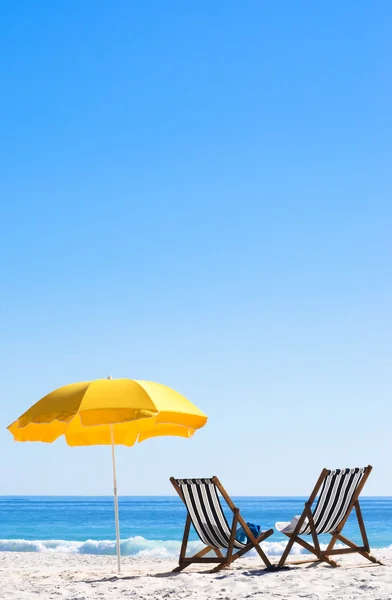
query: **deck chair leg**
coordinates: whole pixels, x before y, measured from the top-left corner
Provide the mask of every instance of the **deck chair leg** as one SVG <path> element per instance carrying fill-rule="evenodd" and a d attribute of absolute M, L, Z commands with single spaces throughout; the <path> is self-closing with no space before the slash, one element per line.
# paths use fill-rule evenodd
<path fill-rule="evenodd" d="M 335 545 L 338 540 L 338 537 L 340 534 L 342 527 L 338 527 L 332 534 L 331 532 L 331 539 L 327 547 L 325 552 L 329 552 L 332 551 Z"/>
<path fill-rule="evenodd" d="M 289 554 L 292 547 L 297 540 L 298 537 L 306 517 L 306 504 L 305 508 L 299 520 L 291 534 L 284 534 L 290 539 L 276 567 L 277 568 L 282 568 Z M 321 484 L 321 475 L 310 498 L 309 502 L 311 505 L 312 500 L 312 496 L 316 494 L 318 488 Z"/>
<path fill-rule="evenodd" d="M 257 541 L 256 547 L 252 542 L 247 544 L 245 547 L 239 550 L 233 555 L 232 562 L 248 552 L 253 548 L 257 551 L 260 557 L 263 561 L 266 564 L 267 568 L 275 568 L 275 566 L 271 564 L 268 558 L 263 551 L 259 546 L 259 544 L 273 534 L 274 530 L 270 528 L 270 530 L 265 531 L 257 538 L 256 543 Z"/>
<path fill-rule="evenodd" d="M 188 566 L 188 563 L 184 563 L 183 560 L 185 558 L 190 529 L 191 523 L 191 519 L 188 513 L 186 520 L 184 530 L 183 538 L 181 547 L 179 560 L 179 564 L 172 572 L 180 572 Z"/>
<path fill-rule="evenodd" d="M 246 546 L 246 547 L 237 552 L 232 559 L 234 560 L 247 552 L 251 549 L 254 548 L 266 566 L 266 567 L 270 569 L 275 568 L 271 563 L 266 555 L 263 551 L 259 546 L 260 542 L 267 538 L 273 534 L 273 529 L 268 530 L 263 532 L 256 538 L 252 533 L 247 524 L 244 520 L 239 511 L 238 514 L 238 519 L 240 524 L 245 532 L 247 536 L 250 541 Z"/>
<path fill-rule="evenodd" d="M 339 568 L 339 564 L 334 561 L 331 559 L 327 557 L 323 556 L 320 560 L 327 563 L 328 564 L 333 568 Z"/>
<path fill-rule="evenodd" d="M 316 555 L 319 560 L 321 559 L 320 547 L 314 522 L 313 517 L 309 503 L 306 503 L 306 508 L 305 508 L 313 541 Z"/>
<path fill-rule="evenodd" d="M 262 561 L 263 561 L 267 568 L 272 569 L 273 566 L 266 555 L 260 547 L 259 545 L 261 541 L 273 534 L 273 530 L 269 530 L 263 533 L 256 538 L 252 533 L 246 524 L 245 531 L 249 539 L 251 540 L 251 543 L 260 557 Z"/>
<path fill-rule="evenodd" d="M 267 556 L 260 547 L 259 544 L 261 540 L 256 543 L 255 548 L 256 552 L 258 553 L 260 557 L 267 567 L 268 568 L 270 569 L 275 568 L 269 560 Z"/>
<path fill-rule="evenodd" d="M 370 548 L 367 536 L 367 534 L 360 507 L 359 500 L 355 504 L 355 508 L 359 526 L 360 528 L 362 538 L 365 549 L 366 554 L 366 558 L 372 562 L 382 565 L 383 563 L 370 554 Z"/>
<path fill-rule="evenodd" d="M 275 569 L 275 565 L 272 565 L 267 556 L 260 547 L 259 545 L 263 540 L 267 538 L 273 534 L 273 529 L 262 532 L 256 539 L 252 534 L 247 525 L 245 523 L 245 531 L 247 535 L 251 541 L 243 548 L 239 550 L 234 554 L 231 555 L 231 560 L 223 563 L 214 568 L 211 572 L 217 572 L 228 566 L 232 563 L 238 558 L 245 554 L 254 547 L 255 549 L 266 566 L 269 570 Z M 242 526 L 242 518 L 238 511 L 238 519 Z M 233 547 L 234 545 L 235 535 L 233 538 Z M 237 524 L 236 522 L 234 531 L 236 530 Z M 228 556 L 229 559 L 229 553 Z"/>
<path fill-rule="evenodd" d="M 314 545 L 314 550 L 318 560 L 327 562 L 331 567 L 335 568 L 339 566 L 336 562 L 331 559 L 324 556 L 323 555 L 320 549 L 317 533 L 315 527 L 313 518 L 310 505 L 307 502 L 306 508 L 308 519 Z"/>
<path fill-rule="evenodd" d="M 340 541 L 353 550 L 371 562 L 375 564 L 383 564 L 370 554 L 370 549 L 365 527 L 358 499 L 353 506 L 355 509 L 363 543 L 363 548 L 359 547 L 341 534 L 345 521 L 331 534 L 332 538 L 325 552 L 327 553 L 332 551 L 337 541 Z"/>
<path fill-rule="evenodd" d="M 231 564 L 236 533 L 239 513 L 239 509 L 237 507 L 234 511 L 234 515 L 233 518 L 229 545 L 226 557 L 226 565 L 228 566 Z"/>
<path fill-rule="evenodd" d="M 292 547 L 296 541 L 294 536 L 293 535 L 289 536 L 289 540 L 283 553 L 277 565 L 277 568 L 283 567 L 284 563 L 285 563 L 290 552 Z"/>
<path fill-rule="evenodd" d="M 177 567 L 172 570 L 173 573 L 180 572 L 189 566 L 190 563 L 182 563 L 177 566 Z"/>
<path fill-rule="evenodd" d="M 335 568 L 339 566 L 335 561 L 327 556 L 327 553 L 333 550 L 338 538 L 336 533 L 334 534 L 333 534 L 325 552 L 326 553 L 322 553 L 322 560 L 323 560 Z"/>
<path fill-rule="evenodd" d="M 222 570 L 223 569 L 228 567 L 228 566 L 227 562 L 222 562 L 208 572 L 212 573 L 216 573 Z"/>
<path fill-rule="evenodd" d="M 358 522 L 359 525 L 362 538 L 364 547 L 365 547 L 367 552 L 369 552 L 370 548 L 367 536 L 366 530 L 363 519 L 362 514 L 360 507 L 359 501 L 357 501 L 354 506 L 355 506 L 356 513 Z"/>
<path fill-rule="evenodd" d="M 377 559 L 367 551 L 363 549 L 359 548 L 354 543 L 349 540 L 344 536 L 342 534 L 338 534 L 336 538 L 350 548 L 356 550 L 358 554 L 359 554 L 370 561 L 371 562 L 375 564 L 383 565 L 383 563 Z"/>
<path fill-rule="evenodd" d="M 328 563 L 331 567 L 335 568 L 339 568 L 339 564 L 327 556 L 322 554 L 321 553 L 321 558 L 318 560 Z"/>

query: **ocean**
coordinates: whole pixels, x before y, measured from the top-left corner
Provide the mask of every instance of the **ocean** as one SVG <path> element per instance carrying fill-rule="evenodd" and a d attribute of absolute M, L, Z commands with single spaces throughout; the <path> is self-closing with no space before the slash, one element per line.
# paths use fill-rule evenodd
<path fill-rule="evenodd" d="M 110 555 L 115 553 L 115 535 L 113 501 L 112 497 L 0 497 L 0 551 L 51 552 Z M 185 509 L 178 497 L 121 497 L 119 501 L 121 544 L 122 555 L 169 558 L 178 556 L 186 514 Z M 247 521 L 260 525 L 262 529 L 270 529 L 278 521 L 289 521 L 295 514 L 300 514 L 307 498 L 293 497 L 233 497 L 234 501 Z M 371 548 L 392 547 L 392 497 L 362 497 L 361 505 Z M 271 556 L 281 554 L 287 539 L 277 532 L 262 545 Z M 356 542 L 360 542 L 360 535 L 353 512 L 346 526 L 345 535 Z M 193 530 L 190 537 L 191 550 L 201 547 Z M 297 552 L 303 552 L 298 547 Z"/>

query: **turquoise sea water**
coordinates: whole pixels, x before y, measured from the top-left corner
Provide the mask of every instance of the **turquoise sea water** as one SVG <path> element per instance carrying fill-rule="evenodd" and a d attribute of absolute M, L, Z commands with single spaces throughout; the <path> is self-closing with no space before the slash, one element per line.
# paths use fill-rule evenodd
<path fill-rule="evenodd" d="M 115 554 L 115 537 L 113 499 L 109 497 L 0 497 L 0 551 L 40 551 L 95 554 Z M 119 499 L 122 554 L 127 555 L 166 557 L 178 555 L 186 512 L 178 497 L 123 497 Z M 233 499 L 246 520 L 260 525 L 264 530 L 273 527 L 276 521 L 288 521 L 295 515 L 301 513 L 306 498 L 292 497 L 237 497 Z M 370 544 L 374 548 L 384 548 L 392 545 L 392 497 L 363 497 L 361 504 Z M 280 554 L 285 543 L 283 534 L 276 533 L 265 542 L 265 549 L 272 555 Z M 354 541 L 360 541 L 359 532 L 353 513 L 346 526 L 346 535 Z M 197 536 L 192 532 L 191 537 L 193 549 L 198 546 Z"/>

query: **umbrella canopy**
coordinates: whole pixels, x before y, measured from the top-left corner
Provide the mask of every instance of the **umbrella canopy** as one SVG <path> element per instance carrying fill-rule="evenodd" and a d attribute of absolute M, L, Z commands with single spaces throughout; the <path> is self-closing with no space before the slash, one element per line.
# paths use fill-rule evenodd
<path fill-rule="evenodd" d="M 125 379 L 113 379 L 109 378 L 71 384 L 58 388 L 37 402 L 7 428 L 17 441 L 38 441 L 51 443 L 63 434 L 69 446 L 111 445 L 112 449 L 114 494 L 118 571 L 121 572 L 120 557 L 120 542 L 115 455 L 114 446 L 118 444 L 129 446 L 149 438 L 159 436 L 173 436 L 190 437 L 207 422 L 207 416 L 182 395 L 170 388 L 158 383 Z"/>
<path fill-rule="evenodd" d="M 37 402 L 8 427 L 16 441 L 39 441 L 51 443 L 63 434 L 69 446 L 77 446 L 111 444 L 113 434 L 115 443 L 131 446 L 137 441 L 142 441 L 151 437 L 166 435 L 190 437 L 208 421 L 206 415 L 182 395 L 170 388 L 158 383 L 125 379 L 101 379 L 93 381 L 75 383 L 58 388 Z"/>

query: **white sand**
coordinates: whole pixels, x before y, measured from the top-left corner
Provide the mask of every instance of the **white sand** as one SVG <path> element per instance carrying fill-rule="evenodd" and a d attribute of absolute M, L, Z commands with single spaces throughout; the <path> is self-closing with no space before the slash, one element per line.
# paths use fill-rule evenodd
<path fill-rule="evenodd" d="M 211 598 L 219 600 L 255 599 L 294 599 L 304 598 L 316 600 L 346 600 L 360 598 L 371 600 L 392 599 L 392 550 L 374 551 L 374 555 L 384 562 L 385 566 L 373 565 L 358 556 L 352 555 L 340 561 L 341 567 L 335 569 L 321 564 L 293 566 L 288 570 L 277 572 L 266 572 L 257 558 L 239 559 L 230 568 L 215 574 L 203 571 L 204 567 L 194 565 L 178 575 L 169 573 L 177 564 L 172 560 L 123 557 L 123 577 L 117 578 L 114 573 L 115 557 L 88 555 L 73 555 L 56 553 L 0 553 L 0 598 L 16 600 L 32 599 L 53 600 L 71 599 L 76 600 L 133 598 L 139 600 L 166 599 L 200 599 Z"/>

